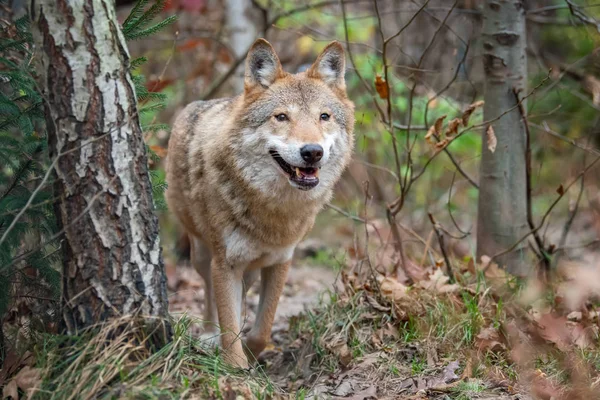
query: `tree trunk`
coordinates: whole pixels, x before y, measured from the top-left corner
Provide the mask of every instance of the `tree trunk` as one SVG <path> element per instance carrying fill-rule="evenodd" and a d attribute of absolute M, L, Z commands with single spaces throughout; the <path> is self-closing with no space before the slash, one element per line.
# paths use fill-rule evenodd
<path fill-rule="evenodd" d="M 58 198 L 55 208 L 60 228 L 64 229 L 63 252 L 63 319 L 68 333 L 73 334 L 79 330 L 112 317 L 136 313 L 161 317 L 167 317 L 166 280 L 163 263 L 147 165 L 147 157 L 138 115 L 135 90 L 128 69 L 130 58 L 111 0 L 35 0 L 31 13 L 36 28 L 35 39 L 43 66 L 47 124 L 51 159 L 59 158 L 55 165 L 55 191 Z"/>
<path fill-rule="evenodd" d="M 527 83 L 526 35 L 524 4 L 522 0 L 487 0 L 484 5 L 483 48 L 483 60 L 486 80 L 485 93 L 484 120 L 489 121 L 506 112 L 501 118 L 490 123 L 497 139 L 495 152 L 489 151 L 487 135 L 488 125 L 483 133 L 478 212 L 477 239 L 477 252 L 478 258 L 483 255 L 492 256 L 508 249 L 527 233 L 526 162 L 526 135 L 521 115 L 518 108 L 514 90 L 521 90 L 521 97 L 525 94 Z M 519 275 L 526 275 L 528 271 L 525 255 L 527 241 L 523 241 L 512 251 L 493 260 L 499 265 L 507 268 L 509 272 Z"/>
<path fill-rule="evenodd" d="M 230 31 L 230 41 L 231 47 L 237 59 L 245 56 L 247 51 L 257 38 L 258 31 L 253 20 L 253 15 L 255 11 L 251 0 L 227 0 L 226 4 L 227 20 L 227 26 Z M 232 80 L 233 89 L 235 94 L 241 93 L 244 88 L 244 73 L 245 67 L 243 62 L 236 70 Z"/>

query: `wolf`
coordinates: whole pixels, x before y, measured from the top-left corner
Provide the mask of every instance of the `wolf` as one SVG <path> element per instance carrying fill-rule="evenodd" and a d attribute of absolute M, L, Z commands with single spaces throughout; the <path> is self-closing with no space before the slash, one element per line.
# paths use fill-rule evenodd
<path fill-rule="evenodd" d="M 191 262 L 205 282 L 204 337 L 220 337 L 221 350 L 226 362 L 241 368 L 248 368 L 268 343 L 276 310 L 296 246 L 312 228 L 317 214 L 330 201 L 334 187 L 351 159 L 354 141 L 354 104 L 347 96 L 345 80 L 345 54 L 340 42 L 331 42 L 306 71 L 295 74 L 285 73 L 272 46 L 265 39 L 257 39 L 246 56 L 243 93 L 236 97 L 194 102 L 184 108 L 174 121 L 167 154 L 167 205 L 189 237 Z M 244 343 L 239 339 L 246 291 L 260 275 L 259 303 L 255 324 L 247 334 Z"/>

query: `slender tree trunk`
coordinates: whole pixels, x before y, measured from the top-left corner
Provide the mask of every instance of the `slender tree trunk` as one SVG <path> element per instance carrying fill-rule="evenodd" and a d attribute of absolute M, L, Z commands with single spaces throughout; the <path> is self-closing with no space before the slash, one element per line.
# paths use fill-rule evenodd
<path fill-rule="evenodd" d="M 257 18 L 253 9 L 253 5 L 251 0 L 226 0 L 227 26 L 230 31 L 230 40 L 231 46 L 236 58 L 245 57 L 246 52 L 257 38 L 258 30 L 253 20 Z M 236 70 L 232 80 L 233 88 L 236 94 L 242 93 L 244 86 L 244 64 L 242 63 Z"/>
<path fill-rule="evenodd" d="M 482 40 L 483 44 L 483 60 L 486 80 L 485 95 L 484 120 L 489 121 L 506 112 L 501 118 L 490 123 L 497 139 L 495 153 L 489 150 L 487 128 L 483 134 L 482 158 L 480 169 L 480 181 L 477 235 L 477 253 L 479 258 L 483 255 L 493 256 L 511 247 L 527 233 L 526 162 L 526 136 L 523 122 L 516 101 L 514 90 L 521 90 L 521 97 L 525 94 L 527 75 L 525 13 L 523 0 L 486 0 L 483 11 L 484 21 Z M 528 242 L 523 240 L 513 251 L 495 259 L 499 265 L 507 268 L 512 274 L 524 275 L 528 273 L 525 257 L 525 248 Z"/>
<path fill-rule="evenodd" d="M 135 91 L 128 69 L 130 57 L 114 11 L 113 0 L 35 0 L 30 11 L 36 27 L 36 42 L 45 74 L 43 78 L 50 152 L 51 159 L 59 158 L 55 166 L 55 191 L 58 198 L 55 208 L 60 227 L 66 231 L 62 242 L 63 258 L 63 316 L 68 334 L 115 316 L 136 313 L 161 317 L 167 317 L 166 281 L 147 165 L 147 157 L 138 115 Z"/>

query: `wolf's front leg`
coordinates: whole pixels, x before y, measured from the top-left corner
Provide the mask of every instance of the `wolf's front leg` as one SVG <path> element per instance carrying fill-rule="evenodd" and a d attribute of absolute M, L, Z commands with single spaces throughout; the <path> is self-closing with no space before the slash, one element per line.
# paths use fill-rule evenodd
<path fill-rule="evenodd" d="M 261 269 L 260 297 L 257 315 L 254 326 L 248 334 L 246 341 L 246 351 L 253 362 L 264 349 L 270 338 L 272 326 L 280 296 L 283 290 L 286 280 L 291 261 Z"/>
<path fill-rule="evenodd" d="M 212 278 L 220 328 L 221 330 L 221 345 L 225 361 L 241 368 L 248 368 L 248 361 L 243 349 L 242 343 L 240 339 L 240 330 L 239 323 L 241 315 L 241 305 L 243 290 L 243 272 L 231 267 L 226 263 L 221 261 L 214 257 L 212 263 Z"/>

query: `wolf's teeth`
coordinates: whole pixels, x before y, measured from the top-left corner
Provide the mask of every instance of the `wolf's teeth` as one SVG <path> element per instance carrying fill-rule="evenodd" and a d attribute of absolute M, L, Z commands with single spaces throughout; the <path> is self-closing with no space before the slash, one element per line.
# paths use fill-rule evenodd
<path fill-rule="evenodd" d="M 319 171 L 321 171 L 317 168 L 315 171 L 314 176 L 316 178 L 320 177 L 319 176 Z"/>
<path fill-rule="evenodd" d="M 299 178 L 301 176 L 299 167 L 296 167 L 296 174 Z"/>

